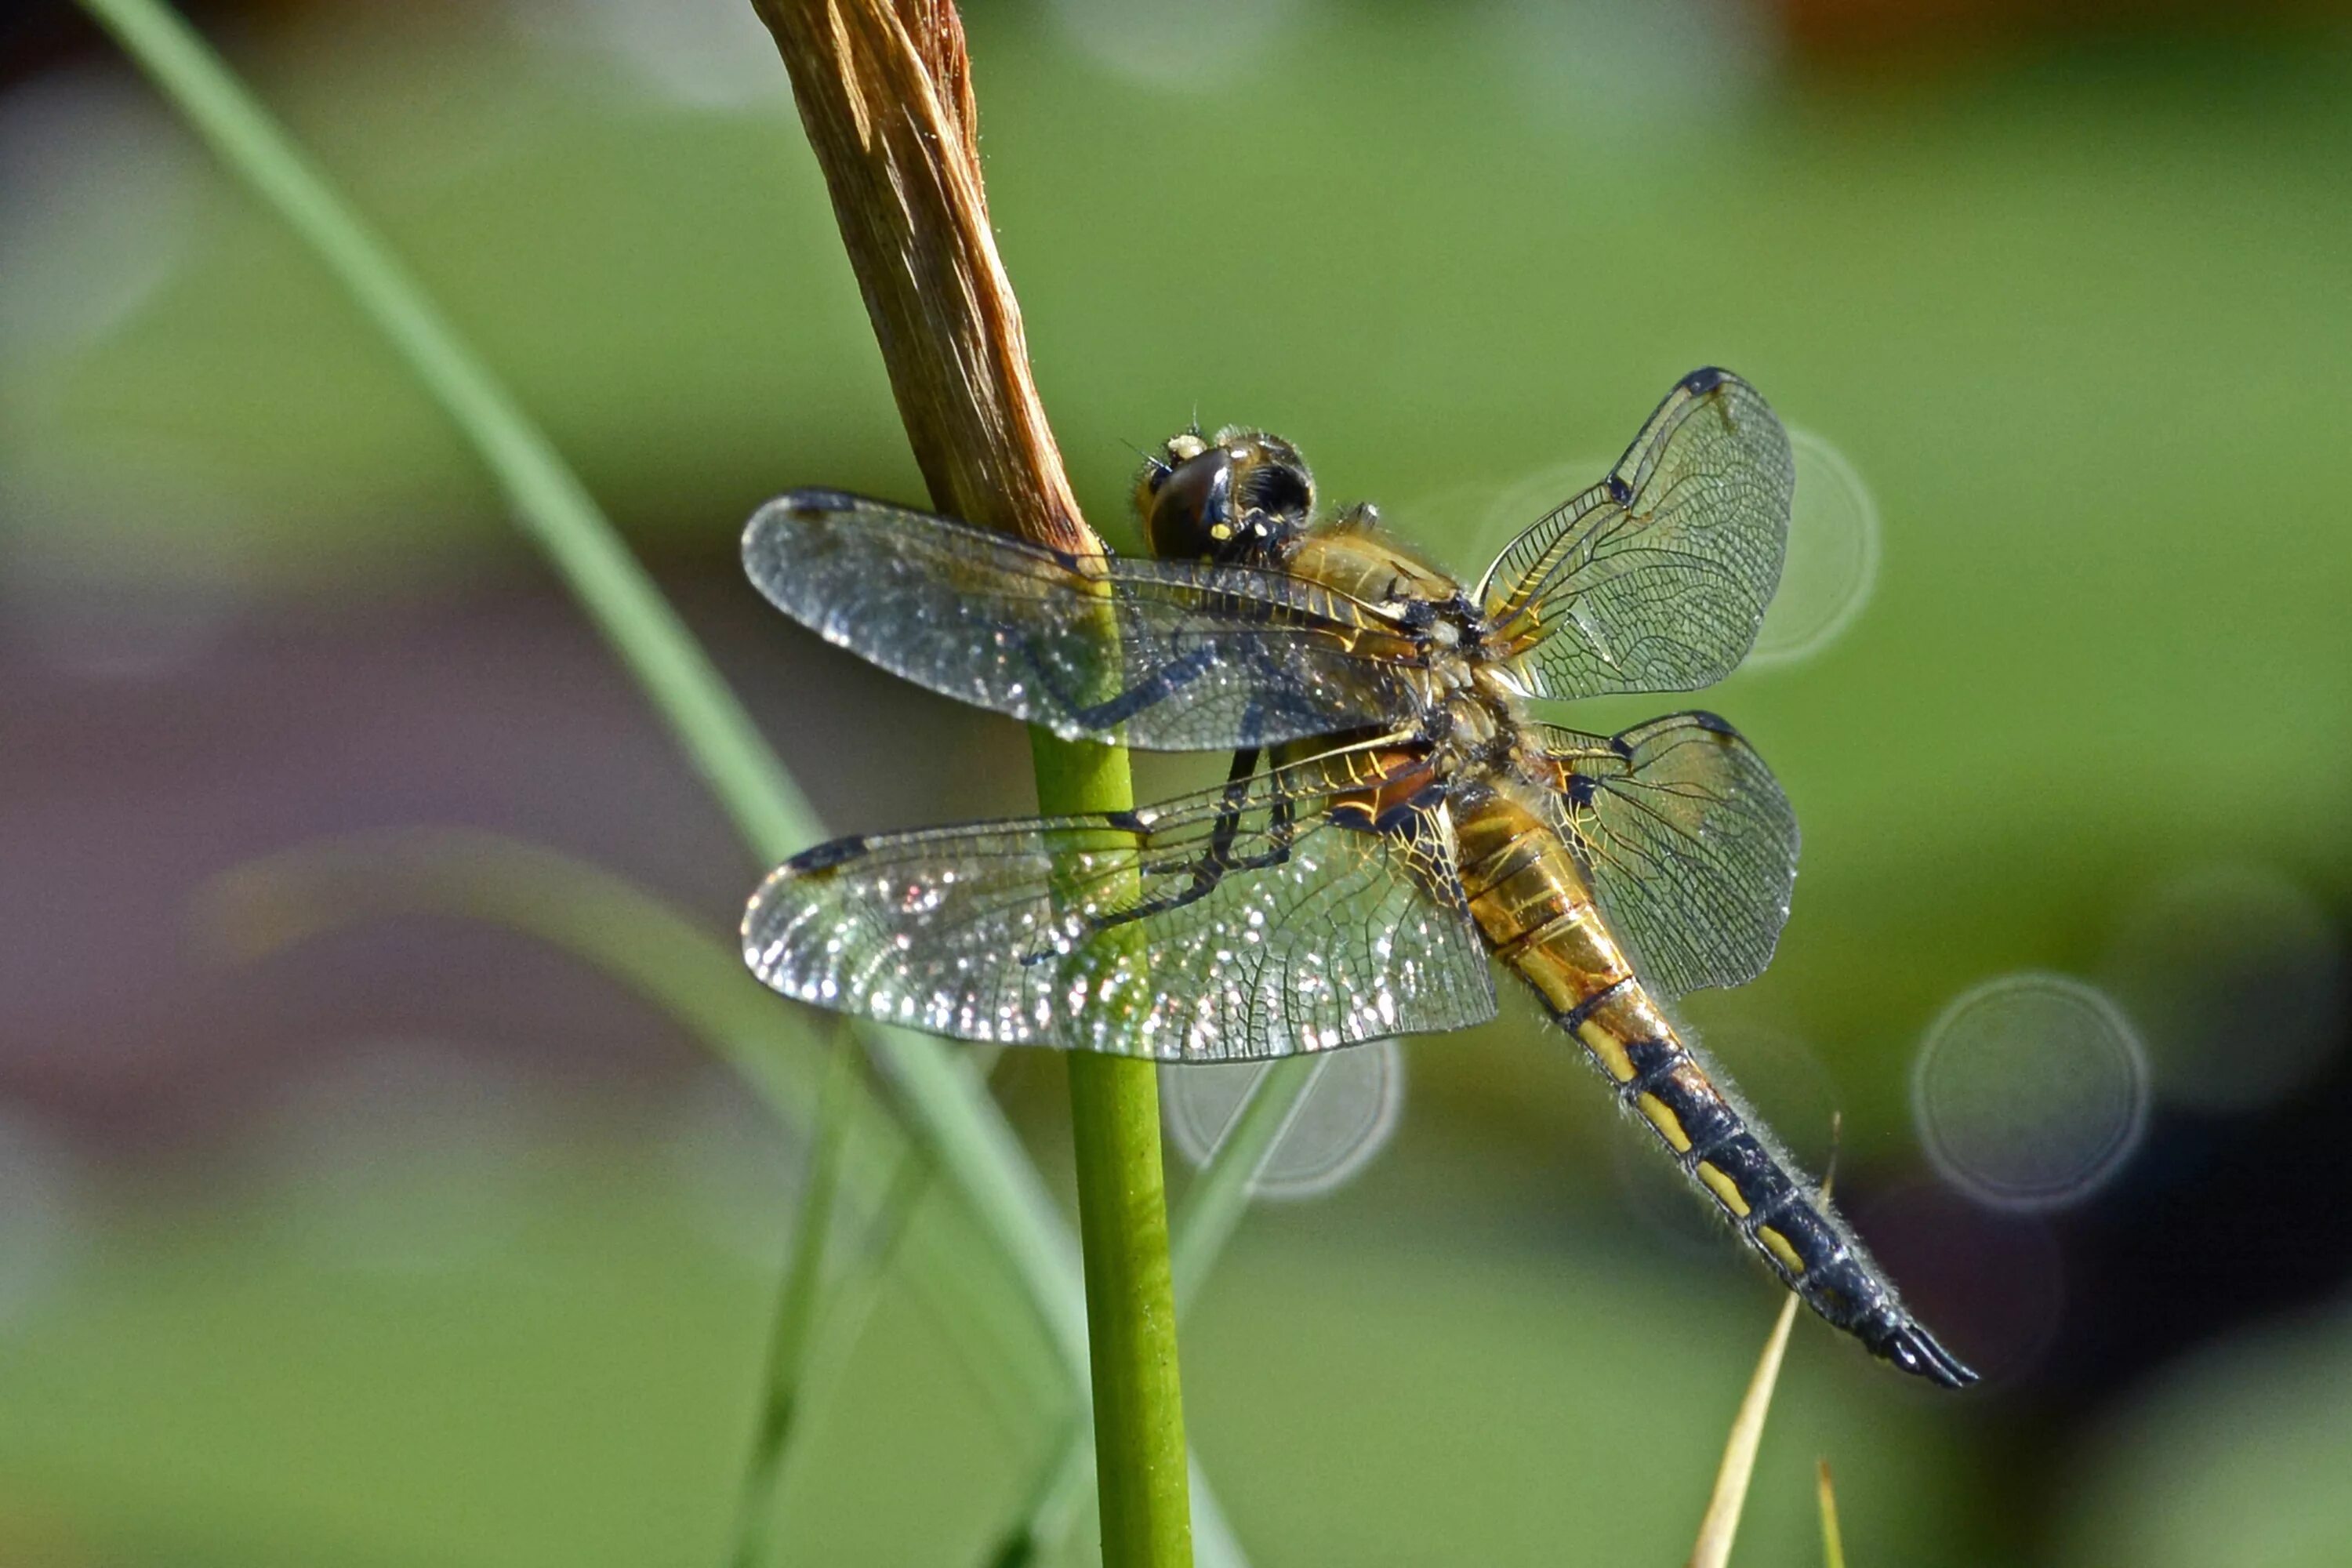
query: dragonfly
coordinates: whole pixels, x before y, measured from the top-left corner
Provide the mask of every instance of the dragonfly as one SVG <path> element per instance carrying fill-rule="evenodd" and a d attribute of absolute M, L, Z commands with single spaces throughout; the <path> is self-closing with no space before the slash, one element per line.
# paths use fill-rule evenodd
<path fill-rule="evenodd" d="M 748 575 L 772 603 L 831 642 L 923 687 L 1074 739 L 1232 755 L 1223 784 L 1135 808 L 844 837 L 791 858 L 758 888 L 741 925 L 745 961 L 762 983 L 800 1001 L 960 1039 L 1112 1053 L 1176 1064 L 1254 1061 L 1480 1024 L 1497 1015 L 1496 964 L 1515 973 L 1747 1245 L 1815 1312 L 1898 1368 L 1956 1389 L 1976 1377 L 1916 1321 L 1847 1224 L 1666 1010 L 1677 995 L 1749 981 L 1768 964 L 1789 911 L 1800 840 L 1794 814 L 1764 760 L 1726 720 L 1687 710 L 1603 736 L 1538 721 L 1530 703 L 1705 688 L 1746 657 L 1780 578 L 1795 479 L 1787 434 L 1761 395 L 1734 374 L 1706 367 L 1680 379 L 1607 475 L 1520 532 L 1471 588 L 1390 531 L 1369 504 L 1318 515 L 1314 478 L 1294 445 L 1260 429 L 1186 430 L 1149 456 L 1133 495 L 1150 555 L 1078 554 L 832 489 L 797 489 L 761 506 L 743 535 Z"/>

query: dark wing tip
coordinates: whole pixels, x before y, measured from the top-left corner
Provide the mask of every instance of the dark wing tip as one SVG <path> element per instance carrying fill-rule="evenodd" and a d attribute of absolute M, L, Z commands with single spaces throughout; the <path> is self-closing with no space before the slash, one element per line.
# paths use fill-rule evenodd
<path fill-rule="evenodd" d="M 831 514 L 850 510 L 859 504 L 859 498 L 848 492 L 826 487 L 804 487 L 784 492 L 761 510 L 779 510 L 796 514 Z"/>
<path fill-rule="evenodd" d="M 746 541 L 777 519 L 814 519 L 847 513 L 865 504 L 858 496 L 832 488 L 808 487 L 788 490 L 772 498 L 756 509 L 747 527 Z"/>
<path fill-rule="evenodd" d="M 747 566 L 757 578 L 762 553 L 782 542 L 774 538 L 780 522 L 833 516 L 849 511 L 859 504 L 859 498 L 841 490 L 824 488 L 801 488 L 784 492 L 760 505 L 746 523 L 740 545 Z"/>
<path fill-rule="evenodd" d="M 867 847 L 866 838 L 854 835 L 819 844 L 791 858 L 783 863 L 783 868 L 797 874 L 805 874 L 827 871 L 865 854 Z"/>

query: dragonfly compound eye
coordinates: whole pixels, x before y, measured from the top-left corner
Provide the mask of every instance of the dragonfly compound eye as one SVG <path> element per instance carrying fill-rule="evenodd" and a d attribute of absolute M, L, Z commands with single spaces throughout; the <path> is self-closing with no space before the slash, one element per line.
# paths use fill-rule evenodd
<path fill-rule="evenodd" d="M 1165 559 L 1210 558 L 1228 553 L 1235 538 L 1236 518 L 1233 504 L 1235 464 L 1232 453 L 1223 446 L 1208 447 L 1189 457 L 1179 457 L 1172 443 L 1170 458 L 1147 468 L 1138 490 L 1146 535 L 1153 554 Z"/>
<path fill-rule="evenodd" d="M 1154 554 L 1166 558 L 1208 558 L 1230 564 L 1280 557 L 1280 545 L 1306 528 L 1313 507 L 1313 479 L 1295 447 L 1280 438 L 1255 431 L 1227 429 L 1211 445 L 1196 436 L 1181 437 L 1148 465 L 1138 483 L 1137 499 Z"/>

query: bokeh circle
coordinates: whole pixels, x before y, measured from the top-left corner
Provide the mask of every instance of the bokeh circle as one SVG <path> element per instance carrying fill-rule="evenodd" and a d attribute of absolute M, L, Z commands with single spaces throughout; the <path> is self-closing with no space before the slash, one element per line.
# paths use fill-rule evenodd
<path fill-rule="evenodd" d="M 1956 997 L 1928 1029 L 1915 1061 L 1912 1088 L 1915 1117 L 1924 1149 L 1946 1183 L 1984 1205 L 2012 1210 L 2048 1210 L 2074 1205 L 2098 1189 L 2126 1161 L 2145 1131 L 2150 1080 L 2144 1047 L 2127 1018 L 2103 992 L 2064 975 L 2031 972 L 1998 977 Z"/>
<path fill-rule="evenodd" d="M 1266 1198 L 1306 1198 L 1330 1192 L 1358 1175 L 1385 1146 L 1393 1133 L 1402 1106 L 1404 1069 L 1402 1051 L 1394 1040 L 1381 1040 L 1321 1056 L 1313 1063 L 1314 1077 L 1251 1181 L 1250 1191 Z M 1266 1063 L 1170 1066 L 1161 1075 L 1163 1117 L 1171 1141 L 1195 1167 L 1206 1163 L 1228 1134 Z"/>
<path fill-rule="evenodd" d="M 1861 475 L 1833 445 L 1811 432 L 1790 431 L 1796 485 L 1788 542 L 1780 582 L 1748 660 L 1750 666 L 1768 667 L 1798 663 L 1827 648 L 1851 626 L 1872 597 L 1879 573 L 1881 528 L 1877 506 Z"/>

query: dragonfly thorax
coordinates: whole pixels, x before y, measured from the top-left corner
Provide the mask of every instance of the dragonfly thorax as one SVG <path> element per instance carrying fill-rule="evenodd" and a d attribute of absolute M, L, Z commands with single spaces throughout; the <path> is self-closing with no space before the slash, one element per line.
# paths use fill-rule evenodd
<path fill-rule="evenodd" d="M 1423 732 L 1433 747 L 1439 772 L 1454 776 L 1490 774 L 1508 765 L 1528 726 L 1524 700 L 1504 667 L 1495 662 L 1476 642 L 1432 648 L 1427 668 L 1426 702 Z"/>

